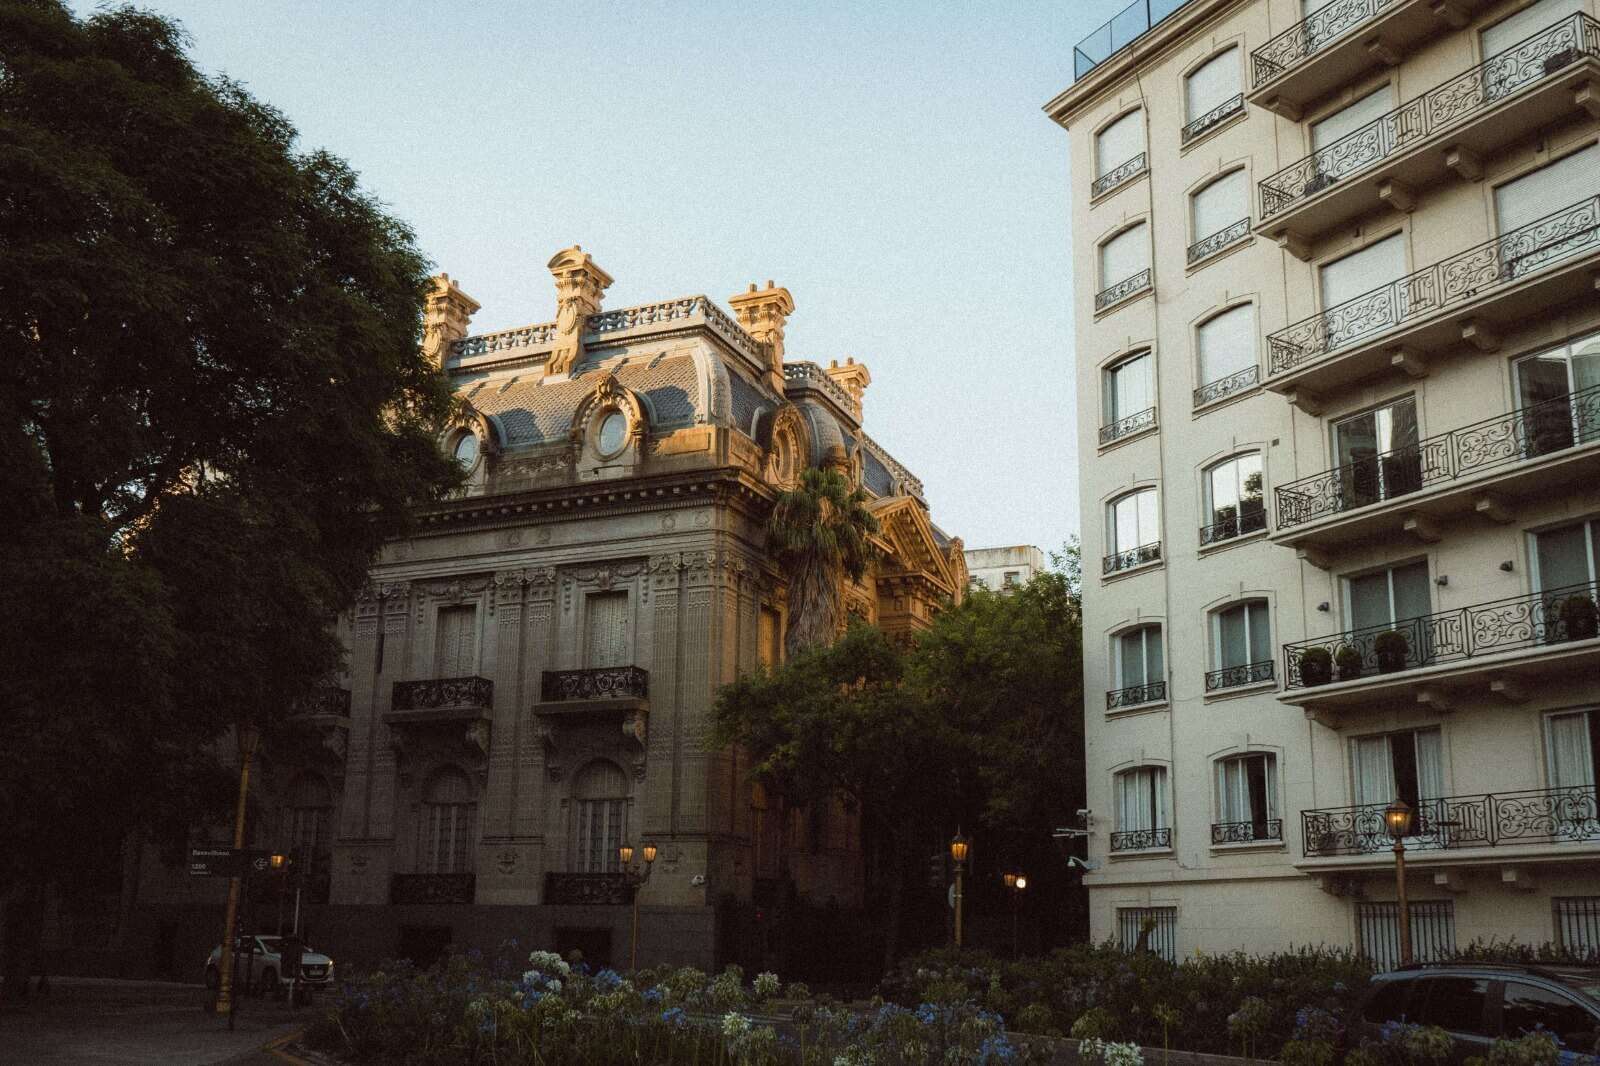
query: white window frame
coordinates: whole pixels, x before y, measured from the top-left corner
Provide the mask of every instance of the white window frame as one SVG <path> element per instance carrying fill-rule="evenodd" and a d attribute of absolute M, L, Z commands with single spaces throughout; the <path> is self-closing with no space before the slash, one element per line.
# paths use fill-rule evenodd
<path fill-rule="evenodd" d="M 1096 131 L 1094 135 L 1095 170 L 1095 180 L 1099 180 L 1143 153 L 1148 153 L 1147 135 L 1144 126 L 1142 108 L 1134 108 L 1119 115 Z M 1133 153 L 1125 158 L 1112 160 L 1105 157 L 1104 150 L 1104 136 L 1125 121 L 1131 121 L 1137 130 L 1139 146 Z"/>
<path fill-rule="evenodd" d="M 1114 691 L 1130 687 L 1148 687 L 1153 684 L 1167 682 L 1167 652 L 1164 627 L 1160 622 L 1145 622 L 1119 630 L 1112 635 L 1112 655 Z M 1142 679 L 1137 686 L 1130 686 L 1122 684 L 1126 677 L 1123 646 L 1123 639 L 1135 633 L 1139 634 L 1139 646 L 1141 661 L 1140 675 Z M 1153 631 L 1161 637 L 1161 669 L 1158 675 L 1152 675 L 1150 668 L 1149 635 Z"/>
<path fill-rule="evenodd" d="M 1106 365 L 1102 370 L 1102 417 L 1104 426 L 1111 426 L 1124 419 L 1156 407 L 1154 361 L 1154 350 L 1146 348 L 1119 357 Z M 1117 374 L 1143 361 L 1145 380 L 1145 390 L 1149 398 L 1149 405 L 1132 411 L 1121 411 L 1117 405 Z"/>
<path fill-rule="evenodd" d="M 1141 220 L 1121 228 L 1097 244 L 1096 267 L 1099 280 L 1096 293 L 1104 292 L 1144 272 L 1152 269 L 1152 258 L 1150 246 L 1149 225 L 1147 220 Z M 1131 238 L 1137 234 L 1142 240 L 1143 247 L 1142 266 L 1120 277 L 1114 278 L 1107 278 L 1106 261 L 1107 251 L 1114 243 L 1125 238 Z"/>
<path fill-rule="evenodd" d="M 1149 545 L 1162 543 L 1160 501 L 1155 486 L 1144 486 L 1120 494 L 1106 503 L 1106 542 L 1111 550 L 1106 554 L 1121 554 Z M 1124 546 L 1118 534 L 1119 526 L 1117 516 L 1117 505 L 1129 499 L 1135 500 L 1134 511 L 1135 535 L 1136 543 Z M 1147 492 L 1153 502 L 1153 523 L 1155 536 L 1153 540 L 1143 540 L 1137 529 L 1142 525 L 1142 507 L 1139 501 Z"/>
<path fill-rule="evenodd" d="M 1244 92 L 1243 67 L 1241 60 L 1241 47 L 1237 41 L 1227 45 L 1213 53 L 1186 73 L 1183 80 L 1184 126 L 1189 125 Z M 1234 91 L 1214 100 L 1196 101 L 1193 89 L 1197 78 L 1231 61 L 1232 65 L 1232 87 Z"/>
<path fill-rule="evenodd" d="M 1391 626 L 1407 619 L 1396 617 L 1394 571 L 1421 562 L 1425 564 L 1428 581 L 1430 615 L 1436 607 L 1431 562 L 1425 557 L 1401 560 L 1373 568 L 1340 575 L 1340 586 L 1345 626 L 1347 632 L 1355 629 L 1351 585 L 1353 580 L 1379 573 L 1385 574 L 1388 603 L 1388 622 Z"/>
<path fill-rule="evenodd" d="M 1264 622 L 1267 632 L 1267 645 L 1270 653 L 1272 624 L 1270 600 L 1263 596 L 1252 596 L 1231 601 L 1209 612 L 1212 670 L 1218 670 L 1255 665 L 1257 662 L 1272 661 L 1270 657 L 1266 660 L 1252 660 L 1246 663 L 1230 664 L 1223 662 L 1222 641 L 1222 616 L 1236 610 L 1243 610 L 1245 623 L 1245 646 L 1247 650 L 1253 645 L 1253 632 L 1251 626 L 1252 607 L 1258 605 L 1266 617 Z"/>
<path fill-rule="evenodd" d="M 1218 525 L 1217 508 L 1213 487 L 1213 475 L 1229 465 L 1235 466 L 1236 512 L 1234 519 L 1241 527 L 1235 538 L 1250 535 L 1243 531 L 1243 504 L 1245 499 L 1243 481 L 1238 472 L 1238 464 L 1252 457 L 1256 459 L 1261 477 L 1260 500 L 1263 517 L 1261 530 L 1266 528 L 1265 516 L 1267 497 L 1267 488 L 1265 474 L 1265 457 L 1261 450 L 1248 450 L 1235 453 L 1202 468 L 1202 503 L 1207 527 Z M 1252 529 L 1251 533 L 1261 531 Z"/>
<path fill-rule="evenodd" d="M 1247 819 L 1229 818 L 1225 796 L 1228 785 L 1226 779 L 1230 766 L 1254 759 L 1264 760 L 1265 799 L 1266 811 L 1262 822 L 1282 821 L 1277 755 L 1273 751 L 1253 749 L 1220 756 L 1213 760 L 1214 806 L 1217 824 L 1233 824 L 1248 821 L 1254 822 L 1254 818 Z M 1262 842 L 1281 844 L 1281 839 Z"/>

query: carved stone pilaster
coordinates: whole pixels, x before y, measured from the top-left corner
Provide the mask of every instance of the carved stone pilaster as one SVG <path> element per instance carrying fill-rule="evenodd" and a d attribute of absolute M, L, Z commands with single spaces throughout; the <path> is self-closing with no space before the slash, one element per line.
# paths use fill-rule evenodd
<path fill-rule="evenodd" d="M 547 265 L 556 283 L 558 305 L 555 346 L 546 365 L 547 374 L 568 374 L 582 357 L 582 332 L 587 318 L 600 311 L 603 294 L 613 280 L 579 245 L 557 252 Z"/>

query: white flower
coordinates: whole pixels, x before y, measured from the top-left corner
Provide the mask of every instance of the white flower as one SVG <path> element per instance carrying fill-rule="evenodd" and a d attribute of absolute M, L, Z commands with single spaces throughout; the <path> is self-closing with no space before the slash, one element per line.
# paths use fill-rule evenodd
<path fill-rule="evenodd" d="M 722 1031 L 724 1036 L 731 1040 L 737 1040 L 750 1031 L 750 1021 L 738 1012 L 729 1012 L 722 1018 Z"/>
<path fill-rule="evenodd" d="M 767 972 L 759 973 L 753 983 L 753 988 L 756 995 L 761 998 L 772 998 L 778 994 L 780 986 L 779 978 L 775 973 Z"/>
<path fill-rule="evenodd" d="M 559 994 L 562 990 L 562 983 L 558 980 L 552 979 L 547 982 L 547 989 L 550 993 Z"/>

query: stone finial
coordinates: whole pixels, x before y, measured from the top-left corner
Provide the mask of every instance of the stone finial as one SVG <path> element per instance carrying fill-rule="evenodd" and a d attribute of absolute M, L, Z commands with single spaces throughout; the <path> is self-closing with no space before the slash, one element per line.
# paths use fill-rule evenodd
<path fill-rule="evenodd" d="M 783 391 L 784 332 L 787 318 L 794 310 L 794 301 L 787 289 L 778 287 L 769 279 L 764 290 L 751 283 L 747 291 L 729 298 L 729 304 L 742 327 L 754 338 L 768 348 L 768 384 L 781 395 Z"/>
<path fill-rule="evenodd" d="M 450 353 L 450 345 L 467 337 L 470 317 L 481 308 L 479 303 L 466 294 L 446 272 L 431 277 L 431 286 L 425 297 L 424 314 L 423 353 L 441 370 Z"/>
<path fill-rule="evenodd" d="M 835 470 L 849 478 L 851 467 L 850 459 L 843 445 L 835 443 L 828 446 L 824 451 L 821 464 L 822 469 Z"/>
<path fill-rule="evenodd" d="M 614 281 L 578 244 L 557 253 L 549 262 L 548 267 L 556 283 L 558 305 L 555 346 L 546 367 L 547 374 L 569 373 L 582 355 L 582 333 L 586 318 L 600 311 L 603 293 Z"/>
<path fill-rule="evenodd" d="M 862 418 L 862 407 L 864 391 L 871 382 L 871 375 L 865 364 L 858 363 L 851 357 L 847 357 L 846 363 L 841 364 L 836 360 L 830 361 L 824 372 L 848 393 L 852 401 L 853 413 L 859 423 Z"/>

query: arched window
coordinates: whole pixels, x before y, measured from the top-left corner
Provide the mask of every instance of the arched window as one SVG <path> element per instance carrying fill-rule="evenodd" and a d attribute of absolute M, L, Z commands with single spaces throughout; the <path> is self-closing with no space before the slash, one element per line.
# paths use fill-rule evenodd
<path fill-rule="evenodd" d="M 1185 143 L 1201 135 L 1226 116 L 1242 109 L 1241 70 L 1238 46 L 1232 46 L 1219 53 L 1186 76 L 1184 85 L 1185 101 L 1185 127 L 1181 138 Z"/>
<path fill-rule="evenodd" d="M 1142 170 L 1143 166 L 1134 162 L 1146 153 L 1142 111 L 1136 110 L 1124 115 L 1100 130 L 1095 139 L 1095 185 L 1093 191 L 1097 196 Z"/>
<path fill-rule="evenodd" d="M 1213 844 L 1247 843 L 1282 840 L 1282 825 L 1278 801 L 1275 757 L 1272 753 L 1252 752 L 1216 760 L 1216 796 L 1217 822 L 1213 824 L 1212 836 Z"/>
<path fill-rule="evenodd" d="M 1253 385 L 1259 377 L 1254 306 L 1250 304 L 1244 304 L 1224 311 L 1204 321 L 1196 331 L 1198 374 L 1201 388 L 1197 393 L 1196 406 Z"/>
<path fill-rule="evenodd" d="M 465 873 L 473 869 L 477 805 L 470 781 L 462 771 L 452 766 L 437 771 L 428 782 L 423 798 L 419 859 L 425 873 Z"/>
<path fill-rule="evenodd" d="M 1257 451 L 1231 457 L 1206 469 L 1203 478 L 1204 502 L 1208 523 L 1199 530 L 1201 546 L 1221 542 L 1266 528 L 1261 455 Z"/>
<path fill-rule="evenodd" d="M 1191 216 L 1192 240 L 1198 245 L 1227 232 L 1242 223 L 1244 232 L 1248 231 L 1249 216 L 1248 181 L 1246 171 L 1241 168 L 1232 171 L 1212 181 L 1191 195 Z M 1206 255 L 1232 241 L 1224 241 L 1206 249 Z M 1191 262 L 1200 256 L 1191 254 Z"/>
<path fill-rule="evenodd" d="M 1103 574 L 1109 574 L 1157 561 L 1161 558 L 1161 552 L 1156 490 L 1152 487 L 1124 494 L 1107 505 L 1106 544 L 1110 550 L 1103 561 Z"/>
<path fill-rule="evenodd" d="M 329 844 L 328 825 L 332 807 L 331 790 L 321 778 L 312 774 L 302 774 L 296 777 L 285 794 L 280 814 L 281 822 L 281 844 L 286 847 L 301 861 L 309 861 L 316 855 L 327 850 Z"/>
<path fill-rule="evenodd" d="M 628 781 L 625 772 L 613 762 L 597 759 L 583 768 L 574 780 L 574 866 L 578 873 L 613 873 L 621 870 L 618 850 L 627 840 Z"/>
<path fill-rule="evenodd" d="M 1117 830 L 1110 835 L 1110 848 L 1112 852 L 1171 847 L 1171 835 L 1168 806 L 1167 771 L 1163 766 L 1140 766 L 1118 773 L 1115 779 L 1115 795 Z"/>
<path fill-rule="evenodd" d="M 1107 443 L 1105 430 L 1113 430 L 1112 439 L 1137 431 L 1133 428 L 1122 431 L 1124 425 L 1142 428 L 1154 421 L 1153 357 L 1149 351 L 1141 351 L 1120 359 L 1106 368 L 1103 375 L 1103 420 L 1102 443 Z"/>
<path fill-rule="evenodd" d="M 1109 290 L 1148 270 L 1150 265 L 1150 251 L 1146 224 L 1141 222 L 1122 231 L 1100 245 L 1100 291 Z"/>
<path fill-rule="evenodd" d="M 1233 604 L 1211 613 L 1212 669 L 1206 676 L 1206 691 L 1210 692 L 1272 680 L 1274 674 L 1274 660 L 1272 651 L 1268 604 L 1265 599 L 1250 599 Z"/>

